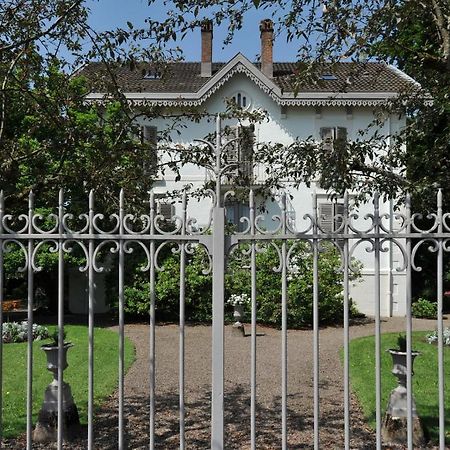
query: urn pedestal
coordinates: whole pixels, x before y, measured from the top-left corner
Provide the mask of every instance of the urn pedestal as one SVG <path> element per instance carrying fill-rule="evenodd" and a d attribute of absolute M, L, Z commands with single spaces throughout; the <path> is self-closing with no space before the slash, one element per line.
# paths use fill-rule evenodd
<path fill-rule="evenodd" d="M 407 444 L 407 354 L 408 353 L 391 349 L 388 350 L 392 357 L 393 361 L 393 367 L 392 374 L 397 377 L 398 385 L 395 389 L 391 391 L 387 409 L 383 420 L 382 429 L 382 434 L 384 443 L 395 444 Z M 413 433 L 413 442 L 415 446 L 421 446 L 425 442 L 423 430 L 420 420 L 417 414 L 415 401 L 413 396 L 412 401 Z M 416 352 L 412 352 L 412 364 L 415 358 L 420 353 Z"/>
<path fill-rule="evenodd" d="M 46 353 L 47 359 L 47 368 L 53 375 L 54 379 L 47 387 L 45 391 L 43 404 L 39 412 L 38 419 L 33 435 L 34 442 L 53 442 L 57 440 L 58 418 L 58 388 L 59 384 L 58 373 L 58 347 L 51 345 L 44 345 L 40 348 Z M 65 440 L 71 437 L 71 432 L 78 429 L 80 424 L 78 412 L 72 396 L 70 385 L 63 381 L 62 386 L 63 428 L 63 436 Z M 67 350 L 74 345 L 68 343 L 63 346 L 63 371 L 68 367 L 67 358 Z"/>
<path fill-rule="evenodd" d="M 244 327 L 241 321 L 243 317 L 244 313 L 243 305 L 234 305 L 234 308 L 233 317 L 235 321 L 232 330 L 233 334 L 242 335 L 244 334 Z"/>

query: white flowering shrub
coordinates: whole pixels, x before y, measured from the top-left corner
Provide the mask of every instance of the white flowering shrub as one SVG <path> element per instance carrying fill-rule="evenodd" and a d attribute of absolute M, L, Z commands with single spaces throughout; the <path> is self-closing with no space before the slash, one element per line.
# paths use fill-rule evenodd
<path fill-rule="evenodd" d="M 450 346 L 450 327 L 445 327 L 443 331 L 443 342 L 445 346 Z M 437 343 L 438 339 L 438 333 L 439 332 L 435 331 L 432 333 L 427 335 L 426 337 L 429 344 L 436 343 Z"/>
<path fill-rule="evenodd" d="M 250 298 L 247 294 L 243 293 L 241 294 L 231 294 L 227 301 L 227 305 L 228 304 L 234 307 L 235 306 L 239 306 L 237 305 L 243 306 L 247 305 L 251 303 L 251 299 Z"/>
<path fill-rule="evenodd" d="M 2 339 L 4 343 L 18 343 L 27 341 L 28 333 L 28 324 L 26 320 L 22 322 L 11 322 L 3 323 L 2 332 Z M 32 329 L 33 336 L 33 340 L 40 340 L 45 339 L 49 337 L 49 332 L 47 328 L 41 325 L 33 324 Z"/>

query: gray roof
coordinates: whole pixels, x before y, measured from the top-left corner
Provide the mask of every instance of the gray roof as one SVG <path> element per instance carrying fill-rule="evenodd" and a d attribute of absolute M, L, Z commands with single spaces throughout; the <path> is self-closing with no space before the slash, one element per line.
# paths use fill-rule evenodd
<path fill-rule="evenodd" d="M 278 86 L 282 93 L 295 92 L 315 93 L 326 92 L 366 92 L 370 93 L 385 92 L 401 92 L 412 87 L 415 82 L 400 71 L 384 63 L 370 62 L 343 62 L 315 67 L 311 76 L 296 86 L 297 75 L 307 66 L 303 63 L 287 62 L 275 62 L 273 82 Z M 160 68 L 147 63 L 140 63 L 132 70 L 127 67 L 116 67 L 115 72 L 118 84 L 122 91 L 128 93 L 151 93 L 155 94 L 182 93 L 197 93 L 211 78 L 199 76 L 201 64 L 197 62 L 171 62 Z M 109 77 L 103 64 L 93 62 L 84 67 L 77 73 L 85 76 L 92 82 L 92 92 L 102 92 L 105 81 Z M 212 63 L 212 77 L 224 67 L 228 63 Z M 143 75 L 149 72 L 159 71 L 162 77 L 155 79 L 149 79 Z M 323 79 L 322 75 L 331 75 L 330 79 Z M 260 68 L 260 63 L 253 63 L 256 68 Z"/>

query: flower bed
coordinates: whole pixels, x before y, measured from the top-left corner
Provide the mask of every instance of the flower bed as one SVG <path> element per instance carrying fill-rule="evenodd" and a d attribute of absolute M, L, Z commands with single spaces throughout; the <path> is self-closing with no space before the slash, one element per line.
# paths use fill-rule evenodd
<path fill-rule="evenodd" d="M 446 327 L 443 331 L 443 342 L 445 346 L 450 346 L 450 327 Z M 439 332 L 435 331 L 433 333 L 429 334 L 426 336 L 428 343 L 433 344 L 431 343 L 436 343 L 437 345 L 438 337 L 438 333 Z"/>
<path fill-rule="evenodd" d="M 2 337 L 3 343 L 18 343 L 27 341 L 28 335 L 28 324 L 26 320 L 22 322 L 11 322 L 3 323 L 2 332 Z M 45 339 L 49 337 L 49 332 L 46 327 L 35 324 L 33 324 L 32 329 L 33 337 L 33 341 Z"/>

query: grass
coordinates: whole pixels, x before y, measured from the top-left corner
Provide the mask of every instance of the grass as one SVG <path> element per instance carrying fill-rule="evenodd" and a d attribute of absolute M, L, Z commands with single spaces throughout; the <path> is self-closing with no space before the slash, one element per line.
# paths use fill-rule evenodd
<path fill-rule="evenodd" d="M 3 435 L 7 438 L 18 436 L 26 430 L 26 391 L 27 343 L 4 345 L 3 374 Z M 64 327 L 67 333 L 66 341 L 74 343 L 74 347 L 68 351 L 68 362 L 69 366 L 64 373 L 64 380 L 70 384 L 73 396 L 79 412 L 81 423 L 87 423 L 88 379 L 88 330 L 86 326 L 68 325 Z M 99 406 L 105 398 L 114 391 L 118 383 L 118 334 L 107 329 L 95 328 L 94 360 L 94 381 L 95 405 Z M 33 343 L 33 422 L 36 422 L 38 412 L 42 403 L 45 389 L 52 379 L 52 375 L 46 368 L 46 358 L 44 352 L 40 349 L 41 345 L 48 341 L 38 341 Z M 125 339 L 125 366 L 127 370 L 135 359 L 134 347 L 129 339 Z M 50 332 L 55 327 L 49 327 Z"/>
<path fill-rule="evenodd" d="M 425 339 L 427 332 L 414 332 L 413 337 L 413 349 L 422 353 L 414 360 L 413 392 L 415 397 L 418 414 L 428 431 L 433 442 L 438 442 L 439 425 L 438 420 L 438 369 L 437 346 L 428 344 Z M 374 336 L 352 340 L 350 344 L 350 372 L 352 389 L 356 394 L 370 426 L 375 428 L 375 363 Z M 383 334 L 381 339 L 382 359 L 381 380 L 382 378 L 382 409 L 386 408 L 390 392 L 397 385 L 395 377 L 391 374 L 392 366 L 392 360 L 390 354 L 384 350 L 396 347 L 398 333 Z M 446 442 L 450 444 L 450 388 L 447 383 L 450 378 L 450 348 L 446 347 L 444 350 L 445 370 L 444 378 L 447 382 L 445 397 L 445 418 Z"/>

